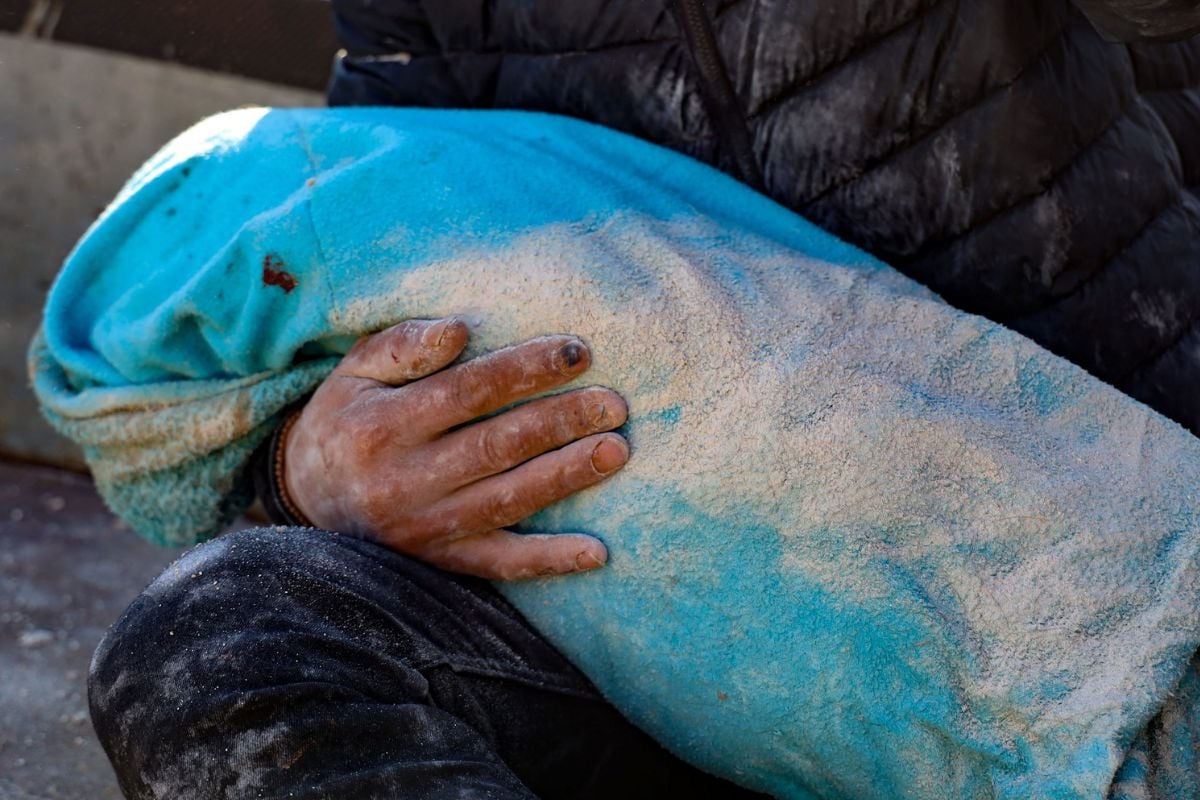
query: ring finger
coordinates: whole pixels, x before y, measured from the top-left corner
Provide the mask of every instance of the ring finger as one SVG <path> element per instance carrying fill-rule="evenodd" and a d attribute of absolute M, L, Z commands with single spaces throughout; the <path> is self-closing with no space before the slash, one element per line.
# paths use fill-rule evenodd
<path fill-rule="evenodd" d="M 438 521 L 437 530 L 455 532 L 451 538 L 514 525 L 542 509 L 605 479 L 622 467 L 629 457 L 628 445 L 622 437 L 612 432 L 587 437 L 554 451 L 537 457 L 513 469 L 476 482 L 453 493 L 432 511 Z"/>
<path fill-rule="evenodd" d="M 454 431 L 432 445 L 440 472 L 454 488 L 506 471 L 542 454 L 562 447 L 582 437 L 615 429 L 625 422 L 628 408 L 620 395 L 606 388 L 591 387 L 533 401 L 494 417 Z"/>

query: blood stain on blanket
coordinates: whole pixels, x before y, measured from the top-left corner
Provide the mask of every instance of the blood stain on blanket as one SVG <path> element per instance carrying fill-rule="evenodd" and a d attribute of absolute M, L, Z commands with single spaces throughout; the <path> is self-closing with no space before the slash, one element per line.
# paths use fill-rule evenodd
<path fill-rule="evenodd" d="M 283 260 L 277 256 L 269 254 L 263 257 L 262 268 L 262 283 L 267 286 L 276 286 L 280 288 L 286 293 L 290 293 L 298 284 L 297 279 L 290 273 L 281 269 L 284 265 Z"/>

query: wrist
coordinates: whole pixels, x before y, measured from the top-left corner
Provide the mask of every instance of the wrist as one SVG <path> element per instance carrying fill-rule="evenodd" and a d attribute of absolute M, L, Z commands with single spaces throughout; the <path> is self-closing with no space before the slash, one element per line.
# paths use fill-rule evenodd
<path fill-rule="evenodd" d="M 295 501 L 287 485 L 286 453 L 289 436 L 300 417 L 303 405 L 287 413 L 280 425 L 276 428 L 263 447 L 262 465 L 256 476 L 259 487 L 259 498 L 269 518 L 275 523 L 301 527 L 316 527 Z"/>

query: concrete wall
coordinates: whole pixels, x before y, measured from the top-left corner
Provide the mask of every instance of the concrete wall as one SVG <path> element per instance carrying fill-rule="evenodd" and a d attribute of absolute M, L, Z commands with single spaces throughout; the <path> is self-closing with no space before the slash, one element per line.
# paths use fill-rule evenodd
<path fill-rule="evenodd" d="M 24 361 L 25 347 L 36 329 L 45 292 L 69 250 L 137 166 L 174 135 L 209 114 L 247 104 L 286 106 L 322 104 L 321 94 L 154 61 L 0 33 L 0 290 L 0 455 L 65 466 L 82 465 L 74 447 L 56 436 L 41 419 L 29 390 Z"/>

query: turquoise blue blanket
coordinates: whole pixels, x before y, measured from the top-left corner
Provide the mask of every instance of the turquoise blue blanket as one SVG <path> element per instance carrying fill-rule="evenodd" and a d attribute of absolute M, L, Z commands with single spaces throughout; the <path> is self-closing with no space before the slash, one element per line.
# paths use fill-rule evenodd
<path fill-rule="evenodd" d="M 588 381 L 614 386 L 630 401 L 633 460 L 618 477 L 530 520 L 528 530 L 593 532 L 609 544 L 611 565 L 589 576 L 507 585 L 502 590 L 635 721 L 687 759 L 750 786 L 790 798 L 1024 798 L 1173 797 L 1196 794 L 1197 674 L 1190 665 L 1200 640 L 1200 439 L 1015 334 L 951 308 L 909 280 L 713 170 L 672 153 L 581 122 L 532 114 L 364 109 L 289 111 L 245 110 L 212 118 L 178 138 L 143 167 L 79 244 L 53 288 L 30 361 L 35 388 L 52 423 L 83 445 L 107 502 L 150 539 L 179 545 L 212 536 L 245 502 L 244 462 L 285 406 L 315 387 L 355 336 L 410 317 L 466 314 L 476 352 L 552 331 L 581 334 L 596 353 Z"/>

